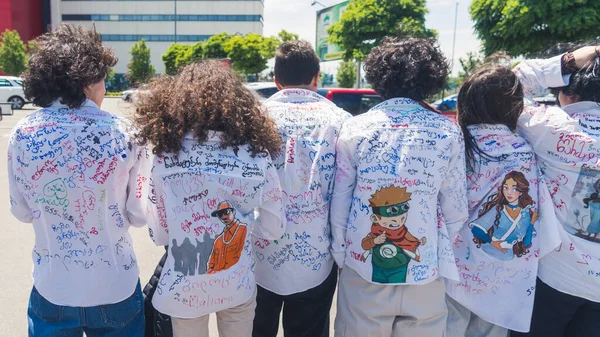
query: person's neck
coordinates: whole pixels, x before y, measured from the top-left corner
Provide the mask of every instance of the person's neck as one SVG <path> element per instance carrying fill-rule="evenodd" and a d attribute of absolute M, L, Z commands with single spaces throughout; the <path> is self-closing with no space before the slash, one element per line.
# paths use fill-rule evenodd
<path fill-rule="evenodd" d="M 317 91 L 317 88 L 311 85 L 294 85 L 292 86 L 284 86 L 280 89 L 282 90 L 291 89 L 300 89 L 307 90 L 315 92 Z"/>

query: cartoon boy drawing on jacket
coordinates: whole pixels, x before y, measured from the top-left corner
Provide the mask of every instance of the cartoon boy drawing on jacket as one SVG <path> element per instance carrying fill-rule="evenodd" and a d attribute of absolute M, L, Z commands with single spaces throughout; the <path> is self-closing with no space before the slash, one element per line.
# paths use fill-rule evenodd
<path fill-rule="evenodd" d="M 224 201 L 219 204 L 217 209 L 211 213 L 211 217 L 218 217 L 225 227 L 222 233 L 215 239 L 212 252 L 209 260 L 207 273 L 212 274 L 227 269 L 236 264 L 239 260 L 243 251 L 246 238 L 247 229 L 247 225 L 242 223 L 235 218 L 235 210 L 229 201 Z"/>
<path fill-rule="evenodd" d="M 370 233 L 362 240 L 362 248 L 367 251 L 363 254 L 364 261 L 371 253 L 372 269 L 372 281 L 379 283 L 405 283 L 410 259 L 420 261 L 420 255 L 418 247 L 426 244 L 426 238 L 417 239 L 409 232 L 406 226 L 407 215 L 411 193 L 407 192 L 405 187 L 389 186 L 376 191 L 369 200 L 373 213 L 371 217 L 372 225 Z"/>

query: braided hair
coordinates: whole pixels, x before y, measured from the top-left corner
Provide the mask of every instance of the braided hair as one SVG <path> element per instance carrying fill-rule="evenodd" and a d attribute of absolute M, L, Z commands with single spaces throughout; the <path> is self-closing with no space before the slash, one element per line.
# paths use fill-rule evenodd
<path fill-rule="evenodd" d="M 519 200 L 519 207 L 522 209 L 535 203 L 529 194 L 529 183 L 522 172 L 517 171 L 513 171 L 506 174 L 496 193 L 488 197 L 481 210 L 478 214 L 478 218 L 482 216 L 493 209 L 495 209 L 496 213 L 493 225 L 488 229 L 487 233 L 489 237 L 493 237 L 494 231 L 498 228 L 500 223 L 501 213 L 504 207 L 509 204 L 503 192 L 503 187 L 509 179 L 513 179 L 517 184 L 517 191 L 521 193 Z M 513 247 L 513 252 L 517 257 L 521 257 L 529 252 L 528 249 L 531 245 L 526 246 L 522 240 L 519 240 Z M 474 237 L 472 241 L 476 244 L 477 248 L 481 248 L 481 245 L 485 243 L 484 241 L 478 238 Z"/>

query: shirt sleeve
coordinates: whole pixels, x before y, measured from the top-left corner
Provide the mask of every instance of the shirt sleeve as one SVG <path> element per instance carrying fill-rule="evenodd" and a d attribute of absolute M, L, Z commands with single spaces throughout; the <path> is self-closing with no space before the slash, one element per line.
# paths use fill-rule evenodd
<path fill-rule="evenodd" d="M 160 182 L 160 178 L 152 176 L 149 181 L 148 208 L 148 212 L 147 220 L 150 237 L 157 246 L 168 245 L 169 233 L 166 215 L 166 210 L 164 202 L 165 197 Z"/>
<path fill-rule="evenodd" d="M 464 140 L 461 133 L 458 133 L 459 136 L 453 147 L 450 159 L 439 194 L 439 204 L 448 229 L 449 235 L 452 241 L 468 218 L 468 203 L 466 193 L 467 189 L 466 182 L 466 174 L 465 149 Z"/>
<path fill-rule="evenodd" d="M 554 88 L 566 86 L 569 82 L 570 75 L 562 75 L 561 64 L 562 54 L 553 58 L 541 60 L 537 59 L 533 60 L 527 60 L 522 62 L 513 69 L 513 71 L 520 80 L 523 86 L 525 97 L 540 96 L 546 88 Z"/>
<path fill-rule="evenodd" d="M 331 242 L 330 251 L 339 268 L 343 268 L 345 263 L 346 247 L 346 234 L 352 201 L 356 184 L 357 165 L 353 156 L 352 145 L 352 140 L 347 126 L 342 126 L 339 137 L 336 144 L 336 172 L 330 208 Z"/>
<path fill-rule="evenodd" d="M 253 232 L 254 235 L 270 240 L 275 240 L 280 239 L 285 232 L 285 215 L 282 202 L 282 192 L 279 178 L 275 167 L 270 158 L 267 158 L 268 162 L 265 177 L 265 183 L 262 190 L 261 196 L 260 205 L 256 210 L 256 221 Z"/>
<path fill-rule="evenodd" d="M 33 223 L 33 216 L 32 211 L 26 201 L 18 186 L 15 171 L 16 155 L 14 147 L 16 146 L 13 141 L 14 137 L 11 137 L 11 140 L 8 146 L 7 161 L 9 193 L 10 201 L 10 208 L 11 212 L 19 221 L 27 223 Z"/>
<path fill-rule="evenodd" d="M 529 142 L 539 158 L 552 162 L 556 162 L 557 158 L 549 156 L 548 150 L 555 150 L 563 143 L 568 143 L 570 138 L 589 139 L 584 133 L 580 132 L 578 121 L 572 118 L 560 107 L 554 106 L 549 107 L 532 104 L 527 104 L 518 121 L 517 132 Z M 526 97 L 531 97 L 540 88 L 559 87 L 567 85 L 569 75 L 561 75 L 561 55 L 547 60 L 526 60 L 513 70 L 523 84 Z M 574 159 L 563 156 L 565 160 Z M 575 163 L 569 162 L 570 165 Z"/>
<path fill-rule="evenodd" d="M 538 167 L 538 208 L 539 215 L 538 219 L 534 225 L 540 242 L 540 258 L 551 252 L 553 250 L 560 245 L 561 241 L 559 227 L 561 226 L 555 213 L 555 207 L 542 174 Z"/>
<path fill-rule="evenodd" d="M 150 174 L 152 166 L 152 160 L 147 147 L 143 146 L 141 147 L 137 147 L 136 156 L 136 162 L 130 170 L 128 183 L 126 207 L 127 217 L 130 224 L 136 227 L 141 227 L 145 225 L 147 221 L 146 216 Z"/>

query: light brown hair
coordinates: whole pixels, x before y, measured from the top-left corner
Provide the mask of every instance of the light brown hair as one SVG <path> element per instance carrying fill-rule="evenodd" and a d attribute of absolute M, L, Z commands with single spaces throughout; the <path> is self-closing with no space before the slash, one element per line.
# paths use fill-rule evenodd
<path fill-rule="evenodd" d="M 406 187 L 388 186 L 390 187 L 385 187 L 378 190 L 373 194 L 369 200 L 369 207 L 379 207 L 383 206 L 394 205 L 406 202 L 410 200 L 411 193 L 407 192 Z"/>
<path fill-rule="evenodd" d="M 260 108 L 260 104 L 255 97 L 223 63 L 212 60 L 207 60 L 185 66 L 176 76 L 163 76 L 152 81 L 149 86 L 149 92 L 141 95 L 135 110 L 134 120 L 139 129 L 138 138 L 142 143 L 149 141 L 154 145 L 153 153 L 157 154 L 166 153 L 176 153 L 180 150 L 182 141 L 186 133 L 191 132 L 199 142 L 207 141 L 208 131 L 221 131 L 223 135 L 221 143 L 222 149 L 230 146 L 235 149 L 248 144 L 252 155 L 263 154 L 276 155 L 281 149 L 281 138 L 272 119 Z"/>

